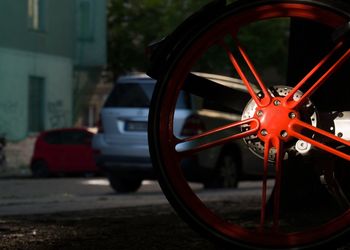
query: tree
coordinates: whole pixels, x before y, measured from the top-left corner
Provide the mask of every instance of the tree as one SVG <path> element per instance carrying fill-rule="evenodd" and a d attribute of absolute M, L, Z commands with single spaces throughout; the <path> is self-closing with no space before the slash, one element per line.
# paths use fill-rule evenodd
<path fill-rule="evenodd" d="M 146 49 L 149 44 L 162 38 L 169 34 L 182 22 L 189 16 L 211 1 L 209 0 L 186 1 L 164 0 L 131 0 L 127 1 L 121 0 L 109 0 L 108 11 L 108 62 L 112 71 L 117 75 L 131 71 L 145 71 L 148 67 L 148 59 L 146 55 Z M 274 22 L 252 25 L 244 29 L 240 33 L 240 38 L 243 43 L 251 45 L 248 48 L 251 56 L 256 59 L 257 66 L 262 67 L 262 71 L 269 69 L 271 65 L 277 65 L 281 66 L 277 70 L 280 75 L 285 75 L 284 59 L 281 55 L 287 53 L 286 41 L 287 37 L 281 36 L 281 32 L 284 32 L 285 28 L 289 23 L 283 20 L 280 22 Z M 218 48 L 219 52 L 214 50 L 208 52 L 206 58 L 198 66 L 195 70 L 200 71 L 221 73 L 233 72 L 232 67 L 228 68 L 227 55 L 222 52 L 222 48 Z M 256 34 L 262 34 L 265 44 L 261 44 L 261 41 L 256 40 Z"/>
<path fill-rule="evenodd" d="M 127 1 L 121 0 L 110 0 L 108 7 L 108 44 L 109 50 L 108 57 L 108 61 L 112 71 L 116 74 L 124 73 L 130 71 L 143 71 L 147 70 L 148 60 L 145 53 L 148 45 L 152 42 L 159 40 L 168 34 L 189 15 L 209 1 L 207 0 L 187 1 L 141 0 L 131 0 Z"/>

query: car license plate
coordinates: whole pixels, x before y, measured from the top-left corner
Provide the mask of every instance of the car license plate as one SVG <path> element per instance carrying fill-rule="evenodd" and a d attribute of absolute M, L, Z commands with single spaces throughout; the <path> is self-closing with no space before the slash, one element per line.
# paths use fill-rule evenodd
<path fill-rule="evenodd" d="M 147 122 L 131 121 L 127 121 L 125 124 L 125 130 L 128 131 L 147 131 Z"/>

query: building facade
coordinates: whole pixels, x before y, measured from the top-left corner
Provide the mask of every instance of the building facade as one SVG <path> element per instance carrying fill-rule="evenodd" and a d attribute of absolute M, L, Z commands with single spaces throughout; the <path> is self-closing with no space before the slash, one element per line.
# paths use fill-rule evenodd
<path fill-rule="evenodd" d="M 0 4 L 0 28 L 1 32 L 0 41 L 0 134 L 4 134 L 9 141 L 18 141 L 44 130 L 55 128 L 72 126 L 77 94 L 76 90 L 82 89 L 96 81 L 97 76 L 106 62 L 106 0 L 2 0 Z"/>

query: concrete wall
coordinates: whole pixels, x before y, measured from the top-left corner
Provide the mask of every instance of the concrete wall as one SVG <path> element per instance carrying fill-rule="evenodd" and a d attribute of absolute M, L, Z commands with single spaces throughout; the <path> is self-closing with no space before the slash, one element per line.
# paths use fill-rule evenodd
<path fill-rule="evenodd" d="M 0 98 L 0 134 L 5 133 L 8 139 L 17 141 L 25 138 L 28 134 L 27 124 L 28 118 L 28 88 L 29 76 L 37 76 L 45 78 L 45 108 L 44 106 L 45 129 L 60 127 L 71 126 L 71 121 L 72 97 L 71 92 L 73 77 L 73 63 L 71 59 L 62 57 L 29 52 L 18 50 L 0 48 L 0 81 L 1 85 Z"/>
<path fill-rule="evenodd" d="M 106 4 L 106 0 L 76 0 L 76 32 L 77 30 L 76 39 L 75 60 L 75 64 L 79 66 L 86 67 L 92 67 L 101 66 L 106 64 L 107 53 L 106 36 L 106 22 L 107 24 L 106 15 L 107 9 Z M 84 4 L 90 7 L 91 13 L 87 14 L 90 16 L 89 21 L 89 29 L 91 33 L 88 37 L 80 37 L 81 29 L 83 28 L 83 24 L 81 23 L 82 15 L 83 15 L 81 6 Z"/>
<path fill-rule="evenodd" d="M 87 75 L 92 75 L 91 72 L 96 72 L 106 64 L 106 0 L 41 0 L 44 6 L 43 11 L 44 28 L 37 30 L 31 29 L 28 14 L 28 0 L 0 0 L 0 7 L 0 134 L 5 134 L 9 141 L 19 141 L 30 135 L 28 131 L 28 95 L 29 77 L 32 76 L 44 78 L 44 129 L 72 126 L 73 100 L 73 89 L 81 85 L 97 84 L 96 77 L 91 77 L 84 82 L 76 81 L 74 77 L 82 72 Z M 88 16 L 88 24 L 91 29 L 91 36 L 87 39 L 80 36 L 82 28 L 87 24 L 84 20 L 81 5 L 86 3 L 90 6 Z"/>
<path fill-rule="evenodd" d="M 75 33 L 75 1 L 69 0 L 44 0 L 45 5 L 44 18 L 45 27 L 44 31 L 35 31 L 29 28 L 28 15 L 28 0 L 0 0 L 0 29 L 1 33 L 0 40 L 0 47 L 13 48 L 20 50 L 35 52 L 39 52 L 45 54 L 57 55 L 65 57 L 74 58 L 75 45 L 74 41 Z"/>

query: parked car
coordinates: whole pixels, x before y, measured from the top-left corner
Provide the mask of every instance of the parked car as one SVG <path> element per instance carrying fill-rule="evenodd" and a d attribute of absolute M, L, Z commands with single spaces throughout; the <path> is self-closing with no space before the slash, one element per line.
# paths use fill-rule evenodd
<path fill-rule="evenodd" d="M 149 154 L 147 134 L 147 124 L 149 107 L 153 90 L 156 82 L 144 74 L 120 76 L 100 112 L 100 123 L 98 127 L 98 132 L 94 135 L 92 145 L 94 149 L 96 164 L 107 174 L 111 187 L 118 192 L 134 192 L 140 187 L 142 180 L 155 178 Z M 196 159 L 191 158 L 183 163 L 184 174 L 189 181 L 202 182 L 207 187 L 237 187 L 238 181 L 249 176 L 261 175 L 261 159 L 250 152 L 246 144 L 241 140 L 198 153 Z M 241 115 L 231 114 L 203 107 L 205 102 L 187 94 L 183 90 L 178 98 L 174 120 L 174 134 L 180 137 L 190 136 L 235 120 L 241 119 Z M 201 75 L 212 80 L 231 85 L 240 92 L 245 91 L 241 82 L 237 79 L 206 74 Z M 211 108 L 209 102 L 207 105 Z"/>
<path fill-rule="evenodd" d="M 96 166 L 93 156 L 93 150 L 91 146 L 92 137 L 95 134 L 84 128 L 64 128 L 62 129 L 55 129 L 42 132 L 38 137 L 36 141 L 30 166 L 33 177 L 46 177 L 57 174 L 82 173 L 89 174 L 98 172 L 99 170 Z"/>

